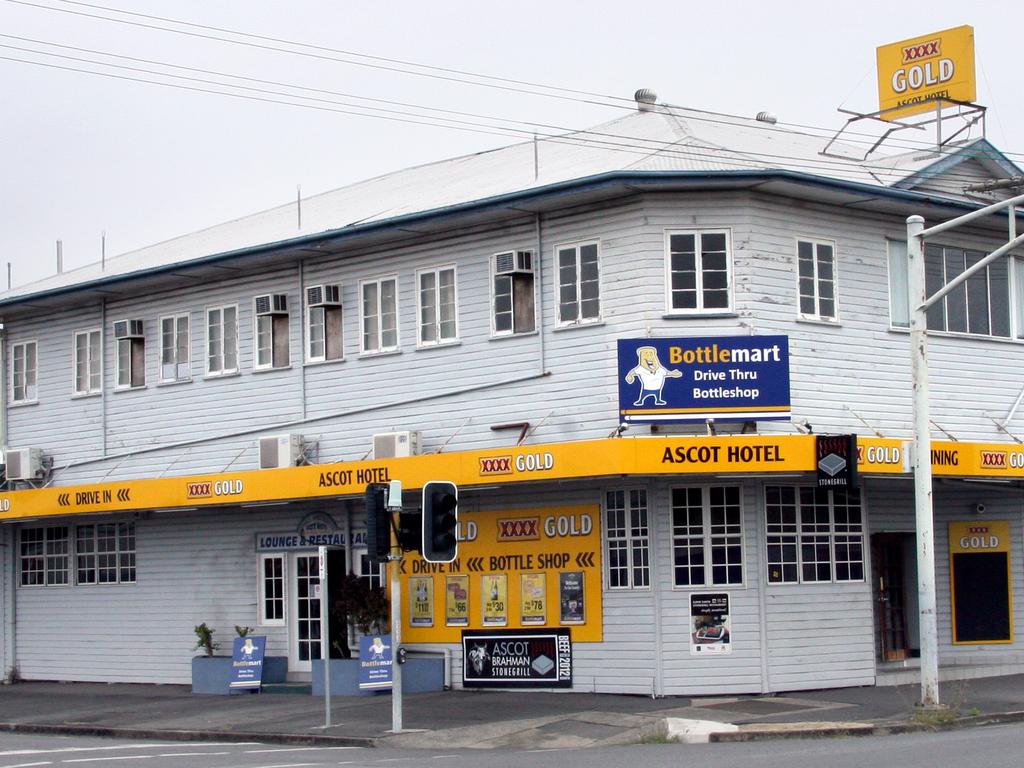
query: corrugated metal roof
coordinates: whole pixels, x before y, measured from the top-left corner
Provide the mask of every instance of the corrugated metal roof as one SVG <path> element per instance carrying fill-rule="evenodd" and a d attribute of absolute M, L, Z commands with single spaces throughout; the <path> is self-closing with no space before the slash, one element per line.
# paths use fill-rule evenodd
<path fill-rule="evenodd" d="M 103 270 L 98 263 L 56 275 L 0 294 L 0 302 L 145 271 L 248 248 L 446 208 L 617 171 L 742 171 L 775 169 L 888 188 L 939 161 L 925 152 L 886 159 L 857 160 L 864 150 L 834 143 L 831 153 L 849 155 L 849 159 L 821 156 L 825 138 L 757 121 L 675 107 L 657 106 L 581 131 L 404 169 L 304 199 L 302 203 L 302 230 L 297 230 L 294 202 L 107 259 Z"/>

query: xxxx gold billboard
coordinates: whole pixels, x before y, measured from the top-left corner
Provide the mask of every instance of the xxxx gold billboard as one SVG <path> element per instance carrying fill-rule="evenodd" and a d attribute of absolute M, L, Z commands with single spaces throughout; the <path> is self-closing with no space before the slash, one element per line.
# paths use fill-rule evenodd
<path fill-rule="evenodd" d="M 974 39 L 973 27 L 966 25 L 881 46 L 876 53 L 880 111 L 895 110 L 884 115 L 884 119 L 894 119 L 936 109 L 936 102 L 930 99 L 942 98 L 972 103 L 976 98 Z"/>

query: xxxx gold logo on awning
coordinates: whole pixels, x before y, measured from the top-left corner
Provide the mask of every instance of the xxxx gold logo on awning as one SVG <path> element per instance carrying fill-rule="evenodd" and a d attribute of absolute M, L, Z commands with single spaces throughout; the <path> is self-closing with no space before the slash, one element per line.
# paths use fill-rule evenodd
<path fill-rule="evenodd" d="M 500 457 L 485 457 L 479 459 L 480 471 L 480 475 L 491 475 L 512 474 L 512 456 L 502 456 Z"/>
<path fill-rule="evenodd" d="M 206 498 L 212 496 L 212 482 L 189 482 L 187 485 L 187 498 L 191 499 L 200 498 Z"/>
<path fill-rule="evenodd" d="M 535 540 L 540 538 L 539 529 L 539 517 L 531 518 L 503 519 L 497 520 L 498 528 L 497 541 L 521 540 Z"/>
<path fill-rule="evenodd" d="M 980 451 L 981 468 L 1008 468 L 1008 454 L 1004 451 Z"/>

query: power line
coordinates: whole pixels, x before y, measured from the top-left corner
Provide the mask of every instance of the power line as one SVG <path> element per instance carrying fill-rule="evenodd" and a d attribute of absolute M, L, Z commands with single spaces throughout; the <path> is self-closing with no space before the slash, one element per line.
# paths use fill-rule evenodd
<path fill-rule="evenodd" d="M 5 0 L 9 2 L 39 9 L 75 15 L 182 35 L 296 55 L 426 77 L 434 77 L 467 85 L 501 89 L 524 94 L 571 100 L 592 105 L 606 106 L 623 109 L 633 109 L 632 100 L 606 94 L 571 89 L 519 80 L 439 67 L 310 44 L 173 19 L 71 0 L 54 0 L 59 2 L 202 29 L 218 31 L 237 36 L 282 43 L 294 46 L 380 61 L 393 62 L 429 70 L 463 74 L 471 77 L 527 85 L 531 87 L 592 96 L 606 100 L 599 102 L 489 83 L 437 75 L 327 56 L 191 32 L 78 11 L 44 5 L 26 0 Z M 784 123 L 784 127 L 764 126 L 764 130 L 775 130 L 789 134 L 787 127 L 816 132 L 812 135 L 827 139 L 835 132 L 830 129 L 796 123 Z M 901 136 L 889 139 L 891 145 L 913 151 L 917 148 L 934 149 L 934 144 Z M 850 131 L 844 139 L 845 144 L 874 144 L 877 137 L 872 134 Z M 730 123 L 720 118 L 729 117 L 746 121 L 742 116 L 717 114 L 713 117 L 704 117 L 690 113 L 688 119 Z M 1004 156 L 1024 156 L 1020 153 L 1002 152 Z M 866 136 L 866 140 L 851 138 L 855 136 Z"/>
<path fill-rule="evenodd" d="M 822 173 L 857 170 L 893 173 L 890 169 L 859 162 L 827 159 L 811 160 L 801 157 L 755 152 L 737 153 L 757 160 L 745 163 L 738 159 L 709 153 L 720 148 L 697 144 L 679 145 L 667 144 L 660 140 L 589 130 L 575 132 L 558 126 L 528 123 L 487 116 L 493 122 L 512 122 L 530 126 L 526 129 L 513 126 L 489 125 L 473 121 L 335 101 L 320 98 L 133 67 L 17 46 L 0 44 L 3 48 L 149 75 L 253 92 L 265 96 L 295 99 L 346 108 L 326 110 L 338 113 L 462 130 L 521 139 L 530 137 L 531 128 L 543 127 L 571 133 L 543 133 L 544 140 L 563 144 L 596 146 L 600 148 L 646 155 L 659 154 L 665 156 L 712 160 L 721 165 L 743 168 L 755 167 L 755 162 L 786 161 L 789 166 Z M 43 44 L 167 67 L 260 83 L 336 95 L 349 95 L 323 89 L 314 89 L 273 81 L 269 81 L 134 57 L 129 57 L 39 41 Z M 246 95 L 201 87 L 184 86 L 135 77 L 119 77 L 133 82 L 178 87 L 185 90 L 242 98 Z M 277 98 L 255 98 L 259 101 L 309 108 L 314 105 L 281 100 Z M 85 74 L 116 77 L 106 73 L 74 67 L 50 67 Z M 0 57 L 6 60 L 49 67 L 41 62 L 9 57 Z M 1 37 L 26 40 L 17 36 L 0 34 Z M 950 170 L 945 177 L 954 178 L 959 175 Z M 381 114 L 355 110 L 372 110 Z M 973 175 L 964 180 L 977 180 Z"/>

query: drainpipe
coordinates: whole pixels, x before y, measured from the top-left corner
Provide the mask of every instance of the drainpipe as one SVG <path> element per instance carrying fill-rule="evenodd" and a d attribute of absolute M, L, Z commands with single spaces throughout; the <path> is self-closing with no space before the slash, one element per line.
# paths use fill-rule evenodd
<path fill-rule="evenodd" d="M 12 683 L 16 667 L 15 644 L 15 627 L 16 605 L 15 579 L 17 578 L 17 559 L 14 552 L 15 540 L 15 529 L 12 524 L 0 526 L 0 582 L 3 586 L 3 600 L 0 608 L 3 624 L 2 638 L 3 658 L 2 678 L 4 683 Z M 0 324 L 0 446 L 5 454 L 8 447 L 8 390 L 7 337 L 5 328 Z"/>
<path fill-rule="evenodd" d="M 537 211 L 535 218 L 536 267 L 538 300 L 537 317 L 538 339 L 539 375 L 546 375 L 544 324 L 544 301 L 545 291 L 543 283 L 543 255 L 541 250 L 542 246 L 541 213 Z"/>

